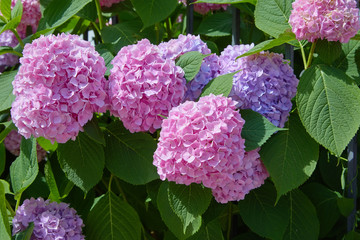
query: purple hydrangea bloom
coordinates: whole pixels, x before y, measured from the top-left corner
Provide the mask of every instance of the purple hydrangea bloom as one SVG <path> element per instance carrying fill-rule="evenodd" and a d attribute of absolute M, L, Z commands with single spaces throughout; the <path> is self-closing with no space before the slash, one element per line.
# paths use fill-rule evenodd
<path fill-rule="evenodd" d="M 178 39 L 173 39 L 167 42 L 161 43 L 159 47 L 163 53 L 163 57 L 169 59 L 174 60 L 180 56 L 187 52 L 193 51 L 197 51 L 205 55 L 211 53 L 211 50 L 207 47 L 206 43 L 201 40 L 199 36 L 189 35 L 179 35 Z M 213 79 L 218 72 L 218 59 L 216 55 L 212 54 L 204 59 L 199 72 L 192 81 L 187 83 L 187 92 L 185 93 L 184 100 L 195 100 L 201 95 L 201 91 L 208 82 Z"/>
<path fill-rule="evenodd" d="M 222 9 L 226 10 L 229 5 L 230 7 L 230 4 L 222 4 L 204 3 L 195 3 L 194 6 L 194 10 L 199 13 L 203 15 L 207 14 L 206 13 Z M 179 0 L 179 2 L 181 2 L 185 5 L 187 5 L 187 0 Z M 198 0 L 194 1 L 196 2 Z"/>
<path fill-rule="evenodd" d="M 28 227 L 29 223 L 33 222 L 34 226 L 33 233 L 30 239 L 33 240 L 83 240 L 85 239 L 82 233 L 83 222 L 74 209 L 69 207 L 69 205 L 65 203 L 50 202 L 49 199 L 45 201 L 41 198 L 36 199 L 32 198 L 30 199 L 26 199 L 16 212 L 16 214 L 13 220 L 13 235 L 24 230 Z"/>
<path fill-rule="evenodd" d="M 101 7 L 111 7 L 113 4 L 118 3 L 122 1 L 126 1 L 124 0 L 100 0 L 100 3 Z"/>
<path fill-rule="evenodd" d="M 289 22 L 298 40 L 306 40 L 313 42 L 317 39 L 326 39 L 329 41 L 338 41 L 345 43 L 349 41 L 357 33 L 360 28 L 359 17 L 359 10 L 356 6 L 356 0 L 297 0 L 291 4 L 293 8 L 289 20 Z"/>
<path fill-rule="evenodd" d="M 17 127 L 20 134 L 27 138 L 34 134 L 35 138 L 42 136 L 49 140 L 64 143 L 71 139 L 75 140 L 78 132 L 83 130 L 82 128 L 92 117 L 94 112 L 104 112 L 108 109 L 107 83 L 104 77 L 106 69 L 104 60 L 95 50 L 91 43 L 83 40 L 78 35 L 63 34 L 55 36 L 55 35 L 42 36 L 31 43 L 26 45 L 23 52 L 23 56 L 20 60 L 21 65 L 13 83 L 13 94 L 17 97 L 12 105 L 11 113 L 13 122 Z"/>
<path fill-rule="evenodd" d="M 251 49 L 254 45 L 238 45 L 234 46 L 228 46 L 221 54 L 219 58 L 220 70 L 220 75 L 242 70 L 233 77 L 233 87 L 229 96 L 239 103 L 237 106 L 241 109 L 251 109 L 261 114 L 278 127 L 283 127 L 287 119 L 292 106 L 291 99 L 296 95 L 297 87 L 299 81 L 294 74 L 292 69 L 284 58 L 282 54 L 264 52 L 241 58 L 236 60 L 236 57 L 246 52 Z"/>
<path fill-rule="evenodd" d="M 8 53 L 6 54 L 0 55 L 0 72 L 2 72 L 4 71 L 6 67 L 13 66 L 18 63 L 18 56 Z M 14 34 L 9 30 L 8 30 L 0 34 L 0 46 L 2 46 L 15 47 L 18 43 L 18 42 Z"/>
<path fill-rule="evenodd" d="M 152 45 L 147 39 L 143 39 L 136 44 L 124 47 L 119 52 L 112 62 L 113 66 L 109 80 L 109 95 L 111 103 L 111 113 L 115 116 L 120 118 L 126 128 L 131 132 L 149 131 L 153 132 L 161 127 L 163 116 L 168 116 L 169 110 L 180 104 L 184 96 L 186 89 L 183 69 L 175 65 L 175 61 L 164 58 L 158 46 Z"/>

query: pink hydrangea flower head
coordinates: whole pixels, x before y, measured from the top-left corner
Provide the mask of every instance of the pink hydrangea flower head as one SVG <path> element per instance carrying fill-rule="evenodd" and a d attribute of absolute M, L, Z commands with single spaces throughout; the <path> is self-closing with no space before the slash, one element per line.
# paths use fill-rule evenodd
<path fill-rule="evenodd" d="M 110 7 L 114 4 L 124 1 L 126 0 L 100 0 L 100 6 L 103 7 Z"/>
<path fill-rule="evenodd" d="M 12 105 L 11 113 L 13 122 L 17 127 L 20 134 L 28 139 L 32 134 L 35 138 L 42 136 L 49 140 L 64 143 L 70 139 L 75 139 L 79 131 L 83 131 L 82 127 L 92 118 L 94 112 L 105 112 L 108 107 L 107 87 L 107 83 L 104 76 L 106 69 L 104 60 L 95 50 L 91 43 L 83 40 L 78 35 L 63 34 L 59 35 L 54 35 L 42 36 L 31 43 L 26 45 L 23 52 L 23 56 L 20 60 L 21 65 L 17 74 L 13 82 L 13 94 L 17 97 Z"/>
<path fill-rule="evenodd" d="M 236 102 L 227 97 L 220 96 L 211 95 L 199 98 L 199 102 L 187 101 L 176 107 L 171 110 L 168 117 L 163 122 L 158 145 L 154 155 L 153 163 L 156 167 L 161 180 L 166 180 L 173 181 L 179 184 L 203 183 L 207 188 L 215 188 L 222 184 L 220 176 L 234 174 L 241 165 L 244 157 L 244 139 L 240 138 L 244 122 L 236 108 Z"/>
<path fill-rule="evenodd" d="M 283 127 L 287 119 L 292 106 L 291 99 L 296 95 L 297 87 L 299 81 L 294 74 L 292 69 L 284 59 L 282 54 L 264 52 L 241 58 L 236 60 L 236 57 L 246 52 L 251 49 L 254 45 L 237 45 L 233 46 L 227 46 L 219 57 L 220 75 L 242 70 L 233 77 L 233 87 L 229 96 L 239 103 L 237 106 L 241 109 L 251 109 L 261 114 L 278 127 Z"/>
<path fill-rule="evenodd" d="M 197 0 L 196 0 L 194 6 L 194 11 L 195 11 L 203 15 L 207 14 L 206 13 L 222 9 L 226 10 L 227 8 L 230 4 L 222 4 L 204 3 L 196 3 Z M 179 2 L 181 2 L 185 5 L 187 5 L 187 0 L 179 0 Z"/>
<path fill-rule="evenodd" d="M 159 45 L 164 57 L 173 60 L 175 60 L 179 57 L 185 53 L 192 51 L 197 51 L 205 55 L 207 54 L 211 54 L 211 50 L 207 47 L 206 43 L 201 40 L 199 36 L 189 35 L 179 35 L 178 39 L 173 39 L 167 42 L 164 42 Z M 218 58 L 214 53 L 204 59 L 199 72 L 192 81 L 187 83 L 187 90 L 184 97 L 184 101 L 187 100 L 196 100 L 200 95 L 203 88 L 209 81 L 213 79 L 218 72 Z"/>
<path fill-rule="evenodd" d="M 12 130 L 7 136 L 4 140 L 4 144 L 6 149 L 11 153 L 16 156 L 19 156 L 20 154 L 20 148 L 22 136 L 15 130 Z M 47 154 L 45 150 L 38 144 L 37 145 L 37 156 L 38 162 L 39 162 L 45 158 Z"/>
<path fill-rule="evenodd" d="M 23 5 L 23 12 L 20 24 L 18 25 L 17 30 L 21 38 L 25 38 L 26 37 L 27 27 L 31 25 L 32 32 L 35 33 L 38 27 L 38 25 L 42 15 L 40 9 L 40 1 L 38 0 L 21 0 L 21 1 Z M 12 0 L 12 8 L 14 7 L 17 1 L 18 0 Z"/>
<path fill-rule="evenodd" d="M 306 40 L 313 42 L 317 39 L 326 39 L 329 41 L 339 41 L 346 44 L 360 29 L 359 16 L 359 10 L 356 6 L 356 0 L 297 0 L 291 4 L 293 8 L 289 20 L 289 22 L 292 27 L 292 30 L 295 34 L 298 40 Z"/>
<path fill-rule="evenodd" d="M 161 127 L 163 116 L 168 116 L 170 109 L 180 104 L 186 91 L 186 83 L 183 70 L 179 67 L 175 65 L 175 61 L 163 57 L 158 46 L 152 45 L 147 39 L 143 39 L 136 44 L 124 47 L 119 52 L 112 62 L 113 68 L 109 77 L 109 95 L 111 103 L 111 113 L 115 116 L 120 118 L 126 128 L 131 132 L 149 131 L 153 132 Z"/>
<path fill-rule="evenodd" d="M 18 57 L 15 55 L 8 53 L 6 54 L 4 54 L 0 55 L 0 72 L 3 72 L 5 69 L 7 67 L 16 65 L 18 62 Z M 2 46 L 15 47 L 18 43 L 18 42 L 14 34 L 9 30 L 8 30 L 0 34 L 0 46 Z"/>
<path fill-rule="evenodd" d="M 249 152 L 245 152 L 245 155 L 241 165 L 235 173 L 230 175 L 224 175 L 220 176 L 221 180 L 223 184 L 218 186 L 212 190 L 213 195 L 216 201 L 220 203 L 226 203 L 230 201 L 239 201 L 244 199 L 245 195 L 249 193 L 250 190 L 260 187 L 264 182 L 269 175 L 265 167 L 260 159 L 258 152 L 260 148 Z"/>
<path fill-rule="evenodd" d="M 24 200 L 23 204 L 17 209 L 15 217 L 13 219 L 13 229 L 12 234 L 14 235 L 19 232 L 23 231 L 28 227 L 29 223 L 34 222 L 34 228 L 30 240 L 49 240 L 47 239 L 81 240 L 85 239 L 81 229 L 84 227 L 83 220 L 77 215 L 76 211 L 67 204 L 62 202 L 62 203 L 51 202 L 48 200 L 45 201 L 41 198 L 36 199 L 33 198 Z"/>

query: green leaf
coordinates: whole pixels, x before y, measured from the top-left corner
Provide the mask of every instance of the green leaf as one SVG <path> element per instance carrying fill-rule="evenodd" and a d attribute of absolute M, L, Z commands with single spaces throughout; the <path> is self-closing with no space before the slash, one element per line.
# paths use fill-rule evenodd
<path fill-rule="evenodd" d="M 192 240 L 224 240 L 224 238 L 221 227 L 218 221 L 216 220 L 214 220 L 210 222 L 204 227 L 203 225 L 201 228 L 197 233 L 189 238 L 187 239 Z"/>
<path fill-rule="evenodd" d="M 5 169 L 6 159 L 6 154 L 5 147 L 3 143 L 1 143 L 0 146 L 0 176 L 1 176 Z"/>
<path fill-rule="evenodd" d="M 316 45 L 315 52 L 318 53 L 319 56 L 322 61 L 328 64 L 330 64 L 332 63 L 341 55 L 342 51 L 342 45 L 340 42 L 336 41 L 337 42 L 332 41 L 330 42 L 326 40 L 318 39 L 316 43 Z"/>
<path fill-rule="evenodd" d="M 1 28 L 0 34 L 7 30 L 15 29 L 19 24 L 21 20 L 21 16 L 18 16 L 12 19 Z"/>
<path fill-rule="evenodd" d="M 176 184 L 172 182 L 169 183 L 168 194 L 169 202 L 171 207 L 178 217 L 180 218 L 183 225 L 183 233 L 185 233 L 188 226 L 200 216 L 204 213 L 209 206 L 212 198 L 211 190 L 200 185 L 194 183 L 188 186 L 180 184 Z"/>
<path fill-rule="evenodd" d="M 107 67 L 107 70 L 105 74 L 105 76 L 109 76 L 110 75 L 110 71 L 113 66 L 112 67 L 111 61 L 113 60 L 114 56 L 110 50 L 111 49 L 107 49 L 106 44 L 99 44 L 95 46 L 96 51 L 100 54 L 100 56 L 104 58 L 106 69 Z"/>
<path fill-rule="evenodd" d="M 8 20 L 12 19 L 11 18 L 11 0 L 1 0 L 0 3 L 0 9 L 3 16 Z"/>
<path fill-rule="evenodd" d="M 261 146 L 276 132 L 282 130 L 286 130 L 275 126 L 266 118 L 260 114 L 251 110 L 246 109 L 240 111 L 242 117 L 245 121 L 241 134 L 242 138 L 245 139 L 245 150 L 250 151 L 255 149 Z"/>
<path fill-rule="evenodd" d="M 145 184 L 151 181 L 159 178 L 155 166 L 152 164 L 153 160 L 153 156 L 157 145 L 155 140 L 149 135 L 145 133 L 135 133 L 133 134 L 124 128 L 120 122 L 115 122 L 107 126 L 105 134 L 106 145 L 105 149 L 106 163 L 106 167 L 115 175 L 121 179 L 135 185 Z"/>
<path fill-rule="evenodd" d="M 216 78 L 210 81 L 204 88 L 200 97 L 206 96 L 211 94 L 218 95 L 222 95 L 227 97 L 230 93 L 233 85 L 233 76 L 240 71 L 232 73 L 231 73 L 219 76 Z"/>
<path fill-rule="evenodd" d="M 251 49 L 247 52 L 243 54 L 236 58 L 239 58 L 247 56 L 258 53 L 263 51 L 268 50 L 274 47 L 279 46 L 285 43 L 287 43 L 291 41 L 296 39 L 295 34 L 291 32 L 287 31 L 283 32 L 285 33 L 280 34 L 278 38 L 265 41 L 258 44 Z"/>
<path fill-rule="evenodd" d="M 337 205 L 341 214 L 346 217 L 349 216 L 354 209 L 354 200 L 350 198 L 348 198 L 342 197 L 341 194 L 337 200 Z"/>
<path fill-rule="evenodd" d="M 255 5 L 255 3 L 258 1 L 256 0 L 199 0 L 195 2 L 198 3 L 210 3 L 223 4 L 227 4 L 244 3 L 251 3 Z"/>
<path fill-rule="evenodd" d="M 19 17 L 21 18 L 23 13 L 23 5 L 21 0 L 17 0 L 17 1 L 14 7 L 11 12 L 11 19 L 13 19 Z"/>
<path fill-rule="evenodd" d="M 15 100 L 15 96 L 12 93 L 13 89 L 12 82 L 14 79 L 17 73 L 17 71 L 11 71 L 9 72 L 5 72 L 0 75 L 0 111 L 3 111 L 11 107 L 12 102 Z"/>
<path fill-rule="evenodd" d="M 43 16 L 43 18 L 40 22 L 38 31 L 41 30 L 58 27 L 64 23 L 77 13 L 89 3 L 93 0 L 75 0 L 77 1 L 69 0 L 52 0 L 49 4 L 45 9 Z"/>
<path fill-rule="evenodd" d="M 286 240 L 317 240 L 319 233 L 319 223 L 314 205 L 311 202 L 306 195 L 299 190 L 296 189 L 289 193 L 290 205 L 290 221 L 287 230 L 283 239 Z"/>
<path fill-rule="evenodd" d="M 200 24 L 197 30 L 196 31 L 197 34 L 203 34 L 207 36 L 213 37 L 230 36 L 232 31 L 232 15 L 224 12 L 225 13 L 219 13 L 213 14 L 204 19 Z"/>
<path fill-rule="evenodd" d="M 57 147 L 58 147 L 58 143 L 56 142 L 55 141 L 53 145 L 50 140 L 43 138 L 45 137 L 40 137 L 36 139 L 38 140 L 37 141 L 40 146 L 46 151 L 56 151 Z"/>
<path fill-rule="evenodd" d="M 178 4 L 178 0 L 150 0 L 152 1 L 146 0 L 131 0 L 136 12 L 140 17 L 144 25 L 143 24 L 143 29 L 167 18 L 176 8 Z"/>
<path fill-rule="evenodd" d="M 10 122 L 7 122 L 4 124 L 5 123 L 1 123 L 5 125 L 5 129 L 1 132 L 0 133 L 0 143 L 2 143 L 6 137 L 11 131 L 12 130 L 16 129 L 16 128 L 12 121 L 8 121 Z"/>
<path fill-rule="evenodd" d="M 184 70 L 185 74 L 185 79 L 189 82 L 195 78 L 195 77 L 198 73 L 201 67 L 203 60 L 208 56 L 212 54 L 209 54 L 205 55 L 197 51 L 192 51 L 184 54 L 179 57 L 176 62 L 176 65 L 181 67 Z"/>
<path fill-rule="evenodd" d="M 340 216 L 340 213 L 338 209 L 337 202 L 338 198 L 339 198 L 337 193 L 333 191 L 318 183 L 314 182 L 306 185 L 302 188 L 303 192 L 307 195 L 314 205 L 315 206 L 320 225 L 320 238 L 325 237 L 327 234 L 335 225 Z"/>
<path fill-rule="evenodd" d="M 30 139 L 26 139 L 22 138 L 20 148 L 20 155 L 16 159 L 10 166 L 10 176 L 11 180 L 12 188 L 15 194 L 20 194 L 33 183 L 39 171 L 37 157 L 36 142 L 35 138 L 31 137 Z"/>
<path fill-rule="evenodd" d="M 301 77 L 298 87 L 296 102 L 301 120 L 309 134 L 317 141 L 326 148 L 339 157 L 359 128 L 360 122 L 360 90 L 354 82 L 354 81 L 341 71 L 332 67 L 324 65 L 316 65 L 306 70 Z"/>
<path fill-rule="evenodd" d="M 292 114 L 287 124 L 288 131 L 282 131 L 271 137 L 261 148 L 260 155 L 274 183 L 278 193 L 278 199 L 284 194 L 293 189 L 298 187 L 306 181 L 312 174 L 315 169 L 319 154 L 319 146 L 306 132 L 301 123 L 297 115 Z"/>
<path fill-rule="evenodd" d="M 289 204 L 289 199 L 285 197 L 281 198 L 277 204 L 276 201 L 276 189 L 271 183 L 267 182 L 264 185 L 257 189 L 252 190 L 246 195 L 245 199 L 239 202 L 239 211 L 242 218 L 246 225 L 249 226 L 252 231 L 263 237 L 271 239 L 282 239 L 287 227 L 288 223 L 290 219 Z"/>
<path fill-rule="evenodd" d="M 268 34 L 276 38 L 281 34 L 287 29 L 291 28 L 288 22 L 292 7 L 292 2 L 295 0 L 258 0 L 255 10 L 255 23 L 256 27 Z"/>
<path fill-rule="evenodd" d="M 353 231 L 352 231 L 348 233 L 344 236 L 343 240 L 360 240 L 360 233 Z"/>
<path fill-rule="evenodd" d="M 186 230 L 184 234 L 183 229 L 183 225 L 180 218 L 178 217 L 172 209 L 168 197 L 168 182 L 163 182 L 160 187 L 157 198 L 157 204 L 161 217 L 166 225 L 169 229 L 178 239 L 182 240 L 187 238 L 193 235 L 200 229 L 202 222 L 201 216 L 196 217 L 196 219 L 190 223 Z"/>
<path fill-rule="evenodd" d="M 84 126 L 84 130 L 87 135 L 93 140 L 100 144 L 105 145 L 105 142 L 104 135 L 99 126 L 96 117 L 93 117 L 91 121 L 90 121 Z"/>
<path fill-rule="evenodd" d="M 342 44 L 341 43 L 342 49 L 342 51 L 340 56 L 333 64 L 334 67 L 339 69 L 345 72 L 348 76 L 349 76 L 356 80 L 358 85 L 360 84 L 360 41 L 352 40 L 351 39 L 348 43 Z"/>
<path fill-rule="evenodd" d="M 87 237 L 88 240 L 112 240 L 117 239 L 136 240 L 141 239 L 141 223 L 138 215 L 136 211 L 127 203 L 122 200 L 112 192 L 109 192 L 95 200 L 95 204 L 90 211 L 85 224 L 86 227 Z"/>
<path fill-rule="evenodd" d="M 3 184 L 0 184 L 0 239 L 5 240 L 11 240 L 11 234 L 8 216 L 6 206 L 5 190 Z"/>
<path fill-rule="evenodd" d="M 51 163 L 51 161 L 47 161 L 44 168 L 44 172 L 46 181 L 50 191 L 50 195 L 49 198 L 50 200 L 58 202 L 59 201 L 61 197 L 58 189 L 54 174 L 52 170 Z"/>
<path fill-rule="evenodd" d="M 76 14 L 82 18 L 84 18 L 92 22 L 94 22 L 96 21 L 98 17 L 96 8 L 95 1 L 92 1 L 86 5 L 85 6 L 85 7 L 80 10 L 80 11 Z"/>
<path fill-rule="evenodd" d="M 8 53 L 21 57 L 22 55 L 22 54 L 16 51 L 11 47 L 5 46 L 0 46 L 0 55 L 6 54 Z"/>
<path fill-rule="evenodd" d="M 10 190 L 10 186 L 8 182 L 2 179 L 0 179 L 0 185 L 2 185 L 4 190 L 5 194 L 12 194 Z"/>
<path fill-rule="evenodd" d="M 68 179 L 85 192 L 87 192 L 99 182 L 102 177 L 105 160 L 104 150 L 102 145 L 95 142 L 83 133 L 81 131 L 75 141 L 69 141 L 64 144 L 59 144 L 57 151 L 58 153 L 58 159 L 60 164 Z"/>
<path fill-rule="evenodd" d="M 28 227 L 25 230 L 18 233 L 12 238 L 15 240 L 30 240 L 34 229 L 34 223 L 32 222 L 30 222 Z"/>

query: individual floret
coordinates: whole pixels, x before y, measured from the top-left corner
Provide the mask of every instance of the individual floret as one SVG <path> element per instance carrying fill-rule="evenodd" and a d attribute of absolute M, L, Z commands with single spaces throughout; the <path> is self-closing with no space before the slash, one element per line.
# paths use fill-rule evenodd
<path fill-rule="evenodd" d="M 113 66 L 109 80 L 109 95 L 111 103 L 111 113 L 120 118 L 126 128 L 131 132 L 149 131 L 152 132 L 160 128 L 164 116 L 168 116 L 169 111 L 174 107 L 180 104 L 184 96 L 186 89 L 183 69 L 175 65 L 175 61 L 163 57 L 158 47 L 150 43 L 147 39 L 143 39 L 136 44 L 124 47 L 119 52 L 112 62 Z"/>
<path fill-rule="evenodd" d="M 19 156 L 20 154 L 20 148 L 22 136 L 15 130 L 12 130 L 7 136 L 4 140 L 4 144 L 6 149 L 11 153 L 16 156 Z M 44 159 L 47 153 L 46 152 L 38 143 L 37 145 L 37 158 L 38 162 L 39 162 Z"/>
<path fill-rule="evenodd" d="M 103 7 L 110 7 L 114 4 L 124 1 L 126 0 L 100 0 L 100 6 Z"/>
<path fill-rule="evenodd" d="M 41 198 L 36 199 L 32 198 L 30 199 L 26 199 L 21 206 L 17 209 L 15 217 L 13 219 L 13 235 L 26 229 L 32 221 L 34 224 L 34 228 L 30 240 L 53 240 L 57 239 L 70 240 L 83 240 L 85 239 L 82 233 L 83 222 L 74 209 L 69 207 L 69 205 L 65 203 L 50 202 L 49 199 L 45 201 Z"/>
<path fill-rule="evenodd" d="M 167 42 L 161 43 L 159 46 L 165 58 L 175 60 L 179 57 L 185 53 L 192 51 L 197 51 L 205 55 L 207 54 L 211 54 L 211 50 L 207 47 L 206 43 L 201 40 L 199 36 L 189 35 L 179 35 L 178 39 L 173 39 Z M 185 94 L 184 100 L 195 100 L 201 95 L 201 91 L 208 82 L 213 79 L 218 72 L 218 59 L 216 55 L 212 54 L 204 59 L 199 72 L 192 81 L 187 83 L 187 91 Z"/>
<path fill-rule="evenodd" d="M 251 49 L 254 45 L 237 45 L 233 46 L 228 46 L 221 54 L 219 58 L 220 71 L 220 75 L 238 71 L 241 71 L 233 76 L 233 87 L 229 96 L 239 103 L 237 106 L 241 109 L 251 109 L 261 114 L 278 127 L 283 127 L 289 115 L 292 105 L 291 99 L 295 96 L 297 89 L 298 81 L 287 61 L 283 59 L 283 55 L 275 53 L 263 52 L 244 57 L 236 60 L 236 57 L 246 52 Z"/>
<path fill-rule="evenodd" d="M 306 40 L 313 42 L 317 39 L 326 39 L 329 41 L 339 41 L 346 44 L 360 29 L 359 16 L 359 10 L 356 6 L 356 0 L 297 0 L 291 4 L 293 8 L 289 20 L 289 22 L 292 27 L 292 30 L 295 34 L 298 40 Z"/>
<path fill-rule="evenodd" d="M 227 8 L 230 4 L 222 4 L 204 3 L 196 3 L 197 0 L 195 0 L 194 9 L 197 12 L 203 15 L 204 15 L 209 12 L 211 12 L 222 9 L 226 10 Z M 181 2 L 185 5 L 187 5 L 187 0 L 179 0 L 179 2 Z"/>
<path fill-rule="evenodd" d="M 20 134 L 27 138 L 32 135 L 37 138 L 41 136 L 54 142 L 64 143 L 70 139 L 75 139 L 79 131 L 83 131 L 83 127 L 92 117 L 94 112 L 105 112 L 108 106 L 108 98 L 106 92 L 106 81 L 104 77 L 106 69 L 104 60 L 95 50 L 91 43 L 83 40 L 79 36 L 67 34 L 42 36 L 30 44 L 26 45 L 23 52 L 23 56 L 20 60 L 21 65 L 13 83 L 13 94 L 17 97 L 12 105 L 11 113 L 13 122 L 17 127 Z"/>

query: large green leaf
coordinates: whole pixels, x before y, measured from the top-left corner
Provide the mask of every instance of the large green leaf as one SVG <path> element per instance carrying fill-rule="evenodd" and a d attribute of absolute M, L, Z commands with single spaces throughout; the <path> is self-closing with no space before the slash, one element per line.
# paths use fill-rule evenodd
<path fill-rule="evenodd" d="M 9 222 L 7 212 L 6 205 L 5 190 L 3 185 L 1 183 L 0 186 L 0 239 L 5 240 L 11 240 L 11 234 Z"/>
<path fill-rule="evenodd" d="M 319 146 L 306 132 L 296 114 L 292 114 L 287 124 L 288 131 L 282 131 L 273 136 L 261 147 L 260 154 L 263 161 L 274 183 L 278 193 L 278 199 L 282 195 L 304 183 L 312 174 L 315 169 L 319 153 Z"/>
<path fill-rule="evenodd" d="M 185 74 L 184 76 L 187 81 L 188 82 L 194 79 L 194 78 L 198 73 L 201 67 L 204 58 L 212 54 L 205 55 L 197 51 L 192 51 L 184 54 L 179 57 L 176 62 L 176 65 L 181 67 L 184 70 Z"/>
<path fill-rule="evenodd" d="M 5 147 L 3 143 L 0 143 L 0 177 L 5 169 L 6 160 L 6 156 Z"/>
<path fill-rule="evenodd" d="M 178 0 L 131 0 L 132 3 L 135 9 L 135 10 L 140 17 L 144 25 L 143 28 L 145 28 L 152 25 L 165 19 L 174 11 L 178 4 Z"/>
<path fill-rule="evenodd" d="M 38 30 L 43 30 L 47 28 L 54 28 L 60 26 L 81 10 L 83 8 L 93 0 L 75 0 L 77 1 L 69 0 L 52 0 L 45 9 L 43 16 L 43 19 L 40 21 Z"/>
<path fill-rule="evenodd" d="M 341 52 L 340 56 L 333 64 L 334 67 L 342 70 L 349 76 L 356 80 L 358 85 L 360 84 L 360 41 L 355 40 L 351 40 L 347 43 L 343 44 L 341 44 L 342 48 L 342 52 Z"/>
<path fill-rule="evenodd" d="M 84 125 L 84 132 L 93 140 L 100 144 L 105 145 L 105 142 L 104 135 L 100 128 L 97 120 L 96 117 L 93 117 L 93 119 Z"/>
<path fill-rule="evenodd" d="M 196 217 L 196 219 L 190 223 L 185 232 L 185 234 L 183 230 L 183 225 L 181 220 L 175 213 L 171 207 L 168 197 L 168 184 L 169 183 L 165 182 L 161 184 L 157 197 L 157 204 L 161 217 L 166 225 L 169 229 L 178 239 L 182 240 L 187 238 L 193 235 L 200 229 L 202 222 L 201 216 Z"/>
<path fill-rule="evenodd" d="M 340 216 L 340 212 L 338 208 L 337 202 L 339 198 L 337 193 L 327 188 L 319 183 L 314 182 L 304 186 L 302 189 L 305 194 L 307 195 L 314 205 L 316 209 L 319 220 L 320 226 L 320 237 L 325 237 L 328 232 L 333 228 Z"/>
<path fill-rule="evenodd" d="M 231 73 L 219 76 L 209 82 L 204 88 L 202 92 L 201 97 L 206 96 L 211 94 L 218 95 L 222 95 L 227 97 L 230 93 L 233 85 L 233 77 L 237 72 L 233 72 L 235 73 Z"/>
<path fill-rule="evenodd" d="M 149 135 L 145 133 L 136 133 L 132 134 L 122 126 L 121 122 L 114 122 L 106 128 L 105 135 L 106 145 L 105 149 L 106 163 L 106 167 L 116 176 L 132 184 L 138 185 L 139 184 L 145 184 L 155 179 L 159 178 L 155 166 L 152 164 L 153 160 L 153 155 L 156 149 L 156 141 Z"/>
<path fill-rule="evenodd" d="M 232 15 L 228 13 L 217 13 L 212 15 L 211 15 L 205 19 L 200 23 L 200 25 L 196 31 L 197 34 L 203 34 L 207 36 L 214 37 L 228 36 L 231 35 L 232 29 Z"/>
<path fill-rule="evenodd" d="M 36 177 L 39 171 L 37 157 L 36 142 L 35 138 L 31 137 L 30 139 L 26 139 L 22 138 L 20 149 L 20 154 L 15 161 L 11 164 L 10 169 L 10 175 L 13 192 L 16 194 L 20 194 L 21 193 L 32 184 Z"/>
<path fill-rule="evenodd" d="M 12 103 L 15 99 L 15 97 L 12 93 L 13 89 L 12 82 L 14 79 L 17 73 L 17 71 L 12 71 L 8 72 L 5 72 L 0 75 L 0 111 L 6 110 L 6 109 L 10 108 Z"/>
<path fill-rule="evenodd" d="M 17 0 L 15 5 L 11 12 L 11 17 L 12 19 L 16 18 L 20 16 L 21 19 L 23 12 L 23 5 L 21 0 Z"/>
<path fill-rule="evenodd" d="M 250 3 L 254 4 L 258 1 L 256 0 L 199 0 L 195 2 L 198 3 L 210 3 L 223 4 L 227 4 L 244 3 Z"/>
<path fill-rule="evenodd" d="M 99 199 L 95 200 L 95 204 L 90 211 L 85 224 L 86 227 L 87 237 L 88 240 L 100 240 L 98 239 L 107 240 L 123 239 L 130 240 L 137 240 L 141 239 L 141 223 L 138 215 L 136 211 L 127 203 L 122 200 L 112 192 L 109 192 L 104 195 L 102 195 Z"/>
<path fill-rule="evenodd" d="M 287 29 L 291 28 L 288 22 L 292 7 L 292 2 L 295 0 L 258 0 L 255 11 L 255 23 L 258 28 L 268 34 L 276 38 L 281 34 Z"/>
<path fill-rule="evenodd" d="M 326 40 L 318 39 L 316 43 L 316 45 L 315 52 L 318 53 L 319 58 L 324 62 L 328 64 L 331 64 L 341 55 L 342 51 L 342 44 L 338 41 L 330 41 L 330 42 Z"/>
<path fill-rule="evenodd" d="M 185 233 L 187 227 L 200 216 L 205 212 L 209 205 L 212 198 L 211 190 L 200 185 L 194 183 L 188 186 L 181 184 L 176 184 L 172 182 L 169 183 L 168 196 L 170 205 L 173 210 L 176 214 L 181 220 L 183 225 L 183 232 Z"/>
<path fill-rule="evenodd" d="M 287 43 L 291 41 L 296 39 L 295 34 L 291 32 L 287 31 L 283 32 L 285 33 L 280 34 L 278 38 L 265 41 L 258 44 L 252 48 L 247 52 L 243 54 L 238 57 L 239 58 L 261 52 L 267 50 L 268 50 L 274 47 L 279 46 L 285 43 Z"/>
<path fill-rule="evenodd" d="M 301 77 L 296 100 L 300 117 L 306 129 L 312 137 L 326 148 L 339 157 L 359 128 L 360 122 L 360 90 L 352 79 L 340 70 L 324 65 L 316 65 L 306 70 Z"/>
<path fill-rule="evenodd" d="M 48 198 L 53 201 L 59 201 L 61 197 L 59 192 L 54 174 L 52 170 L 51 163 L 51 161 L 47 161 L 45 165 L 44 170 L 45 177 L 48 187 L 50 191 L 50 195 Z"/>
<path fill-rule="evenodd" d="M 1 0 L 0 3 L 0 9 L 3 16 L 8 20 L 10 20 L 11 16 L 11 0 Z"/>
<path fill-rule="evenodd" d="M 80 132 L 78 136 L 75 141 L 71 141 L 71 140 L 64 144 L 59 144 L 57 151 L 58 153 L 58 159 L 60 164 L 68 179 L 72 181 L 73 183 L 84 191 L 87 192 L 99 182 L 102 177 L 105 160 L 104 150 L 102 145 L 96 142 L 91 139 L 84 133 Z"/>
<path fill-rule="evenodd" d="M 250 151 L 255 149 L 261 146 L 276 132 L 284 129 L 279 128 L 273 125 L 270 121 L 260 114 L 251 110 L 245 109 L 247 110 L 241 110 L 241 116 L 245 121 L 245 123 L 242 130 L 241 135 L 245 140 L 245 150 Z"/>
<path fill-rule="evenodd" d="M 264 185 L 257 189 L 250 191 L 250 193 L 246 195 L 245 199 L 239 202 L 239 208 L 240 214 L 242 218 L 246 225 L 250 227 L 251 230 L 261 236 L 271 239 L 282 239 L 287 227 L 288 223 L 290 219 L 289 204 L 289 199 L 285 197 L 281 198 L 277 204 L 276 201 L 276 189 L 271 183 L 267 182 Z"/>
<path fill-rule="evenodd" d="M 4 130 L 0 132 L 0 143 L 2 143 L 6 137 L 11 131 L 12 130 L 16 129 L 16 127 L 12 121 L 7 121 L 9 122 L 2 123 L 5 127 L 5 129 Z"/>
<path fill-rule="evenodd" d="M 192 240 L 224 240 L 224 238 L 221 227 L 217 219 L 208 223 L 205 227 L 203 225 L 201 228 L 197 233 L 189 238 L 187 239 Z"/>
<path fill-rule="evenodd" d="M 286 240 L 317 240 L 319 233 L 319 222 L 317 217 L 315 208 L 314 206 L 305 194 L 297 189 L 292 191 L 289 195 L 290 203 L 290 221 L 283 239 Z"/>

